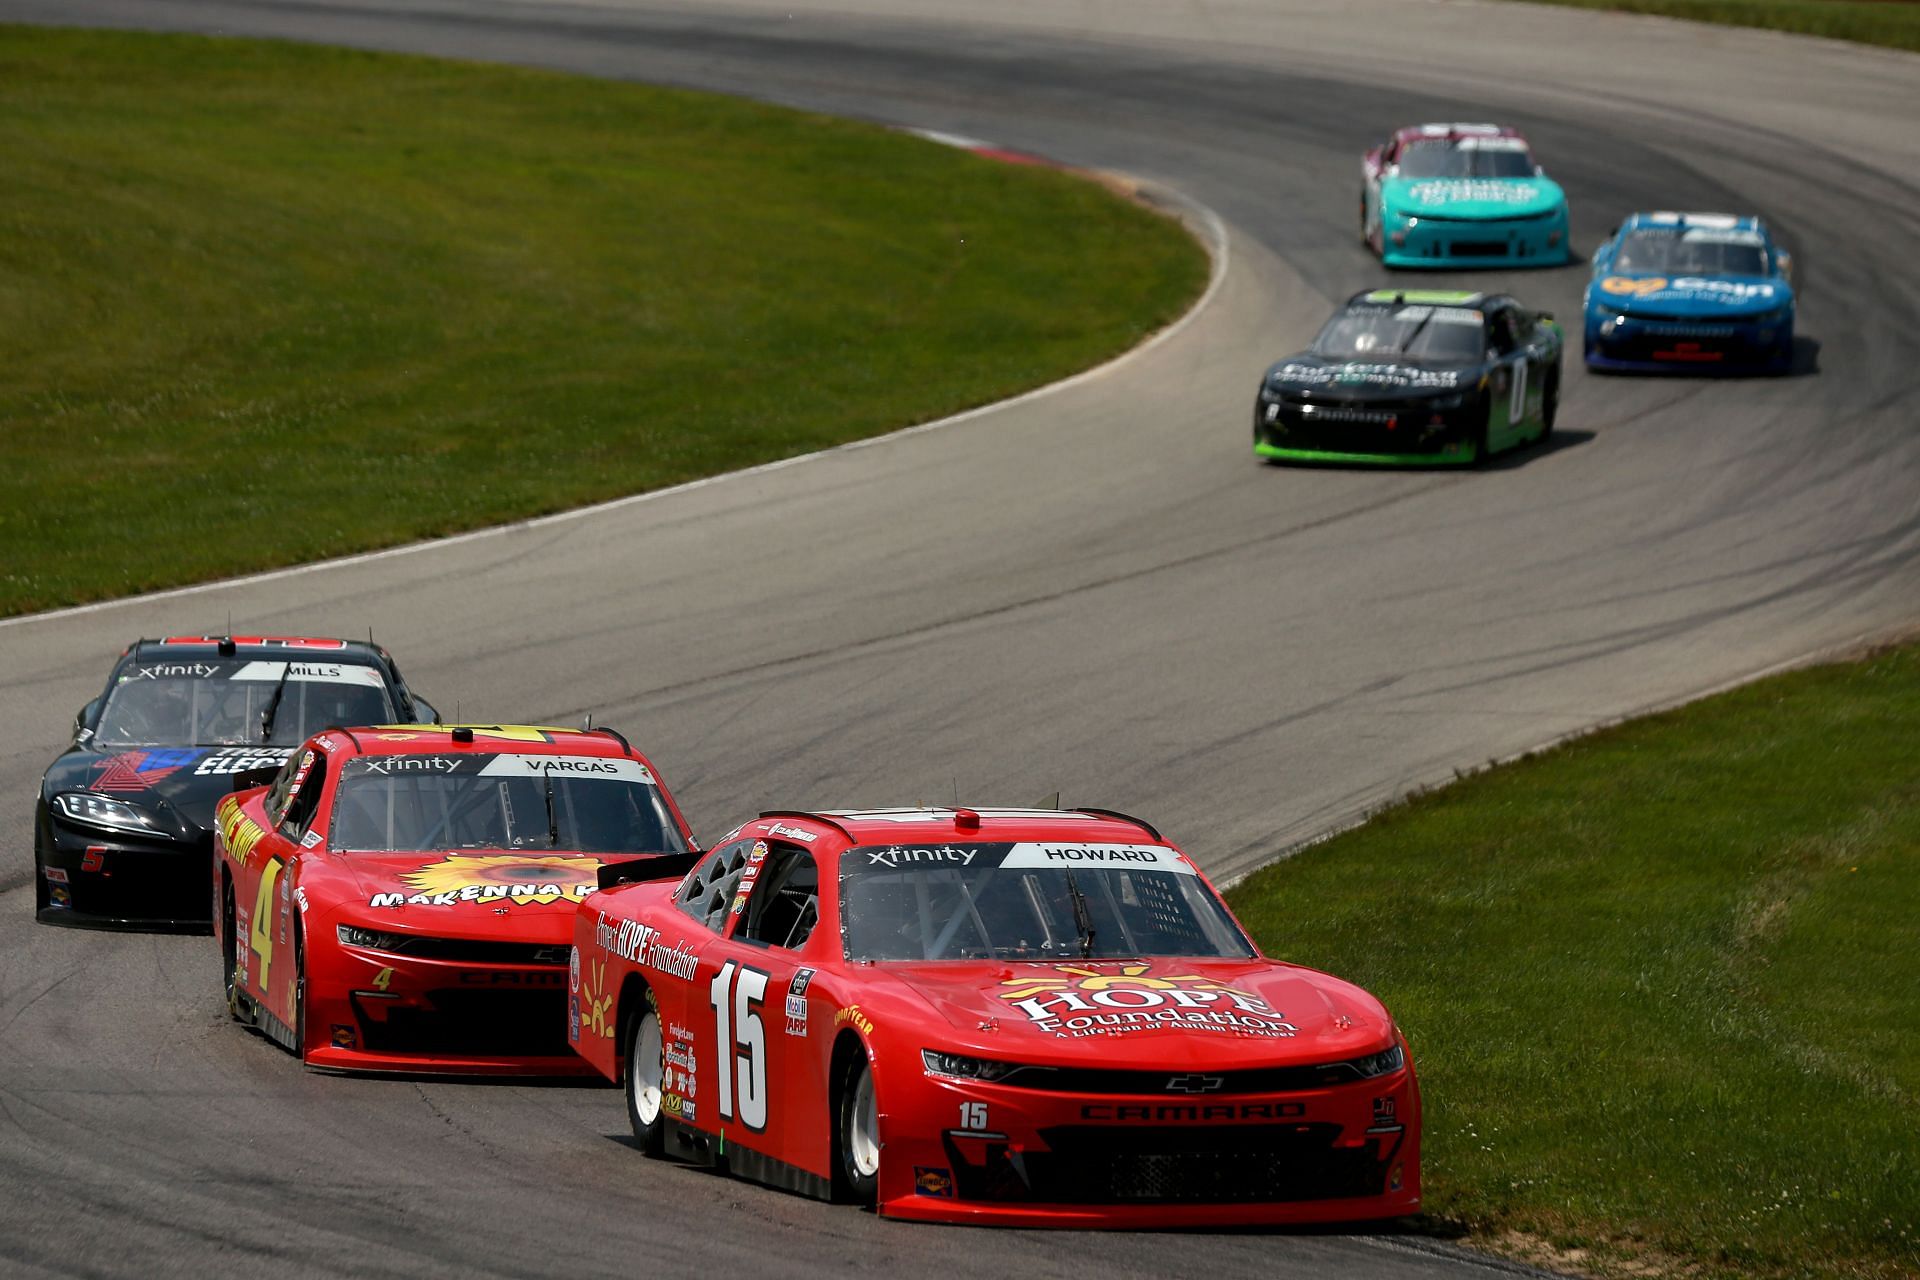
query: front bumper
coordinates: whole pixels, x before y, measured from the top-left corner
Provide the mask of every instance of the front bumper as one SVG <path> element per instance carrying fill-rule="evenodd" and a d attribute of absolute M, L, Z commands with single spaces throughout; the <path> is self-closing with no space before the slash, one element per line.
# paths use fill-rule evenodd
<path fill-rule="evenodd" d="M 1571 261 L 1567 215 L 1564 209 L 1545 216 L 1508 219 L 1458 219 L 1424 216 L 1382 230 L 1382 261 L 1385 266 L 1407 268 L 1451 268 L 1481 266 L 1562 266 Z"/>
<path fill-rule="evenodd" d="M 565 964 L 527 964 L 424 958 L 336 944 L 324 980 L 309 979 L 305 1062 L 330 1070 L 502 1076 L 565 1077 L 596 1076 L 592 1066 L 568 1047 L 568 972 Z"/>
<path fill-rule="evenodd" d="M 80 829 L 54 822 L 44 811 L 37 825 L 35 845 L 36 919 L 44 923 L 82 927 L 204 933 L 211 931 L 211 833 L 192 844 L 143 838 L 132 834 Z"/>
<path fill-rule="evenodd" d="M 1476 406 L 1472 404 L 1439 412 L 1415 399 L 1354 405 L 1308 405 L 1273 399 L 1263 392 L 1254 406 L 1253 432 L 1255 456 L 1277 461 L 1354 465 L 1445 466 L 1470 465 L 1478 460 Z"/>
<path fill-rule="evenodd" d="M 1791 324 L 1761 329 L 1751 325 L 1645 320 L 1629 316 L 1611 316 L 1604 319 L 1589 318 L 1584 335 L 1584 358 L 1588 368 L 1630 372 L 1675 373 L 1693 375 L 1779 373 L 1791 369 L 1793 344 Z"/>
<path fill-rule="evenodd" d="M 943 1222 L 1084 1228 L 1197 1227 L 1366 1220 L 1404 1216 L 1419 1210 L 1419 1100 L 1410 1070 L 1373 1080 L 1287 1094 L 1190 1097 L 1065 1094 L 925 1076 L 911 1086 L 908 1115 L 951 1118 L 963 1114 L 960 1103 L 985 1104 L 987 1128 L 967 1131 L 901 1123 L 897 1134 L 888 1122 L 904 1113 L 888 1102 L 879 1209 L 884 1216 Z"/>

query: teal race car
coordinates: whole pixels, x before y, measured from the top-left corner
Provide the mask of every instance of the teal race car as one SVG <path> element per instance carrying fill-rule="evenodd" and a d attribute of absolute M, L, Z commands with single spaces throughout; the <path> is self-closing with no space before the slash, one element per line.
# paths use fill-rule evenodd
<path fill-rule="evenodd" d="M 1360 216 L 1362 238 L 1388 267 L 1559 266 L 1572 261 L 1566 194 L 1535 161 L 1525 139 L 1516 130 L 1491 124 L 1421 124 L 1401 129 L 1386 142 L 1364 154 Z"/>
<path fill-rule="evenodd" d="M 1382 289 L 1358 293 L 1337 310 L 1307 350 L 1277 362 L 1263 375 L 1252 414 L 1255 455 L 1271 461 L 1404 465 L 1468 465 L 1521 445 L 1545 441 L 1555 426 L 1565 336 L 1550 314 L 1527 309 L 1510 296 L 1473 292 Z"/>

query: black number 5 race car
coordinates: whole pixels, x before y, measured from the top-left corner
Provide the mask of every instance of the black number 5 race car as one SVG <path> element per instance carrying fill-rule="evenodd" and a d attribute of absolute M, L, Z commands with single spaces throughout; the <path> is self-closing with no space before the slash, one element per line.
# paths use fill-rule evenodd
<path fill-rule="evenodd" d="M 1554 427 L 1564 335 L 1550 314 L 1527 310 L 1511 297 L 1472 292 L 1377 290 L 1355 295 L 1330 319 L 1307 351 L 1284 359 L 1265 372 L 1253 410 L 1255 455 L 1276 461 L 1417 465 L 1471 464 L 1518 445 L 1545 440 Z"/>
<path fill-rule="evenodd" d="M 410 691 L 386 650 L 367 642 L 325 638 L 184 636 L 134 642 L 121 656 L 101 693 L 77 714 L 72 744 L 46 769 L 35 814 L 36 914 L 41 922 L 207 931 L 211 926 L 211 877 L 215 805 L 233 790 L 238 775 L 278 768 L 298 743 L 325 726 L 437 719 L 436 710 Z"/>

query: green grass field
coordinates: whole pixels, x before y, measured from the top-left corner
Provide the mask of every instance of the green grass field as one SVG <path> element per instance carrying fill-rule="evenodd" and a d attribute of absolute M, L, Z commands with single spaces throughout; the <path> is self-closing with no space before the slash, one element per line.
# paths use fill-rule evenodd
<path fill-rule="evenodd" d="M 27 611 L 371 548 L 580 505 L 883 432 L 1037 386 L 1117 353 L 1177 316 L 1205 284 L 1206 255 L 1176 224 L 1076 176 L 988 160 L 887 131 L 728 99 L 528 71 L 276 43 L 0 27 L 0 441 L 0 614 Z"/>
<path fill-rule="evenodd" d="M 1910 1277 L 1920 1273 L 1920 647 L 1798 672 L 1611 730 L 1420 797 L 1253 877 L 1230 896 L 1269 954 L 1330 970 L 1368 986 L 1393 1008 L 1413 1047 L 1425 1092 L 1426 1208 L 1437 1223 L 1468 1228 L 1470 1242 L 1613 1275 Z"/>
<path fill-rule="evenodd" d="M 1538 2 L 1650 14 L 1718 24 L 1772 29 L 1920 52 L 1920 3 L 1915 0 L 1534 0 Z"/>

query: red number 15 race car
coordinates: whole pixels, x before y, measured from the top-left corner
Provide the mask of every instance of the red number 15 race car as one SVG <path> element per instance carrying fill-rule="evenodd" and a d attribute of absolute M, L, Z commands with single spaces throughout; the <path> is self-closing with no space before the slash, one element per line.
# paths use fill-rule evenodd
<path fill-rule="evenodd" d="M 1384 1007 L 1361 989 L 1311 970 L 1263 959 L 1192 862 L 1145 824 L 1110 813 L 957 809 L 766 815 L 729 836 L 678 882 L 645 882 L 647 866 L 607 867 L 577 912 L 572 981 L 574 1047 L 604 1075 L 625 1082 L 630 1124 L 643 1150 L 707 1163 L 815 1196 L 873 1203 L 887 1216 L 965 1222 L 1127 1227 L 1349 1220 L 1407 1215 L 1419 1207 L 1419 1096 L 1405 1042 Z"/>

